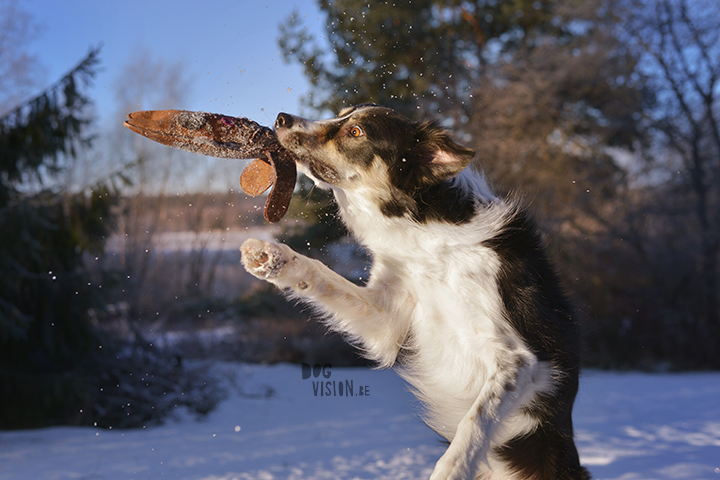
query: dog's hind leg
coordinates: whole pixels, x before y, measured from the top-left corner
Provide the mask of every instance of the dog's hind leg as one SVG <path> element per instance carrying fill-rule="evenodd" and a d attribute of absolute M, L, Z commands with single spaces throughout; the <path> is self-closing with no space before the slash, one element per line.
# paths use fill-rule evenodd
<path fill-rule="evenodd" d="M 473 480 L 482 464 L 489 466 L 488 459 L 492 441 L 497 429 L 512 412 L 516 410 L 523 394 L 533 384 L 537 364 L 532 354 L 518 354 L 514 361 L 504 362 L 488 377 L 475 401 L 458 426 L 455 434 L 447 450 L 437 463 L 429 480 Z M 491 478 L 503 478 L 503 472 L 493 471 Z"/>
<path fill-rule="evenodd" d="M 248 272 L 257 277 L 272 283 L 294 296 L 311 302 L 322 310 L 331 329 L 347 334 L 352 341 L 359 342 L 368 355 L 385 367 L 393 364 L 408 328 L 397 317 L 389 313 L 391 306 L 383 304 L 382 290 L 357 286 L 331 270 L 321 262 L 299 254 L 286 245 L 250 239 L 241 246 L 242 262 Z"/>

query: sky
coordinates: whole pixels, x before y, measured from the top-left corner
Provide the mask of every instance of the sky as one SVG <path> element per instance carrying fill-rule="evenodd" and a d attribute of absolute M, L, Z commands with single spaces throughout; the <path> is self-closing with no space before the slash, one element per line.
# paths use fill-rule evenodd
<path fill-rule="evenodd" d="M 89 92 L 95 103 L 98 117 L 102 123 L 124 120 L 124 115 L 117 111 L 114 99 L 114 89 L 123 68 L 141 51 L 147 51 L 153 59 L 172 64 L 182 63 L 191 81 L 192 88 L 187 103 L 174 108 L 207 111 L 237 116 L 246 116 L 266 125 L 271 124 L 280 111 L 299 112 L 300 98 L 308 94 L 309 86 L 298 64 L 284 62 L 277 44 L 280 23 L 296 10 L 308 27 L 322 34 L 322 21 L 315 1 L 261 0 L 122 0 L 23 0 L 20 5 L 34 17 L 40 28 L 38 35 L 27 48 L 36 55 L 43 69 L 43 84 L 48 85 L 56 81 L 82 59 L 90 49 L 102 45 L 100 70 Z M 138 109 L 153 109 L 153 105 L 139 105 Z"/>

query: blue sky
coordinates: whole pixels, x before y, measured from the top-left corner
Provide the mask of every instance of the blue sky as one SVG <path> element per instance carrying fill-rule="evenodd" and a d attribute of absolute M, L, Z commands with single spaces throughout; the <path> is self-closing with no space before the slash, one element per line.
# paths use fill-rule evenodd
<path fill-rule="evenodd" d="M 205 0 L 201 1 L 174 0 L 27 0 L 21 3 L 41 27 L 38 37 L 27 48 L 38 57 L 44 71 L 44 84 L 53 83 L 73 66 L 93 47 L 102 44 L 101 69 L 90 92 L 95 102 L 101 122 L 113 121 L 118 114 L 114 103 L 114 85 L 124 66 L 141 50 L 146 49 L 153 58 L 170 64 L 182 63 L 192 82 L 192 89 L 187 104 L 177 105 L 177 109 L 212 111 L 237 116 L 246 116 L 270 125 L 279 111 L 298 112 L 301 97 L 308 94 L 308 85 L 298 65 L 284 63 L 277 44 L 280 23 L 296 9 L 310 28 L 321 31 L 322 19 L 314 1 L 262 0 Z M 152 109 L 153 105 L 142 105 L 142 109 Z"/>

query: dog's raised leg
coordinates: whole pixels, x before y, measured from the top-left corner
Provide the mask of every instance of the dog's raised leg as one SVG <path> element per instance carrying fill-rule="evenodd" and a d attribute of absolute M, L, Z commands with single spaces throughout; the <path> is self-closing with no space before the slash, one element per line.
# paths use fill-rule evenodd
<path fill-rule="evenodd" d="M 359 341 L 368 354 L 383 365 L 388 366 L 392 364 L 396 357 L 407 329 L 388 313 L 390 305 L 382 305 L 382 290 L 357 286 L 331 270 L 321 262 L 298 254 L 286 245 L 250 239 L 241 246 L 242 262 L 248 272 L 257 277 L 272 283 L 295 296 L 312 302 L 321 308 L 328 315 L 327 322 L 331 328 L 350 336 L 352 340 Z"/>

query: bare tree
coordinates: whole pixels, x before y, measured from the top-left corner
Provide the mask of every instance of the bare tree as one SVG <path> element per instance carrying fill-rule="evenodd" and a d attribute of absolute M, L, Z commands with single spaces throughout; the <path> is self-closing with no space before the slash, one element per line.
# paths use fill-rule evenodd
<path fill-rule="evenodd" d="M 161 59 L 153 58 L 147 50 L 138 49 L 137 53 L 123 68 L 115 83 L 115 96 L 118 112 L 109 137 L 105 163 L 111 166 L 121 164 L 129 166 L 127 173 L 130 183 L 123 196 L 123 212 L 120 218 L 119 232 L 122 240 L 121 265 L 128 272 L 129 280 L 126 290 L 132 307 L 146 304 L 154 297 L 147 285 L 151 282 L 152 266 L 156 262 L 162 262 L 162 253 L 156 252 L 155 245 L 159 233 L 164 231 L 168 222 L 167 203 L 168 190 L 171 183 L 186 171 L 187 158 L 183 153 L 154 143 L 122 127 L 122 120 L 128 113 L 140 110 L 176 108 L 184 102 L 190 88 L 190 80 L 180 63 L 171 64 Z"/>
<path fill-rule="evenodd" d="M 700 332 L 716 339 L 720 333 L 720 129 L 720 7 L 716 1 L 662 0 L 655 1 L 637 0 L 632 5 L 635 14 L 628 23 L 631 44 L 643 57 L 642 68 L 650 78 L 649 85 L 657 92 L 656 101 L 647 112 L 645 119 L 646 125 L 660 147 L 665 150 L 663 166 L 677 173 L 671 177 L 676 194 L 681 195 L 686 189 L 692 206 L 688 212 L 694 219 L 695 229 L 689 232 L 696 235 L 698 247 L 698 269 L 700 276 Z"/>
<path fill-rule="evenodd" d="M 120 129 L 113 140 L 112 163 L 117 164 L 119 155 L 122 163 L 133 164 L 129 174 L 132 184 L 125 193 L 124 202 L 125 207 L 121 220 L 121 232 L 124 245 L 122 263 L 131 278 L 126 292 L 134 312 L 140 315 L 147 311 L 157 312 L 177 303 L 176 298 L 197 298 L 208 294 L 214 279 L 214 271 L 220 259 L 221 250 L 211 247 L 211 229 L 225 228 L 226 217 L 222 214 L 213 222 L 208 219 L 210 209 L 217 209 L 217 205 L 208 191 L 217 177 L 217 161 L 200 157 L 155 143 L 126 129 L 117 121 L 115 126 Z M 127 113 L 138 110 L 184 108 L 191 88 L 191 81 L 182 64 L 154 58 L 141 49 L 125 67 L 116 82 L 116 99 L 119 111 L 117 118 L 123 118 Z M 166 248 L 171 243 L 176 244 L 171 254 Z M 183 238 L 181 249 L 177 251 L 178 238 Z"/>

